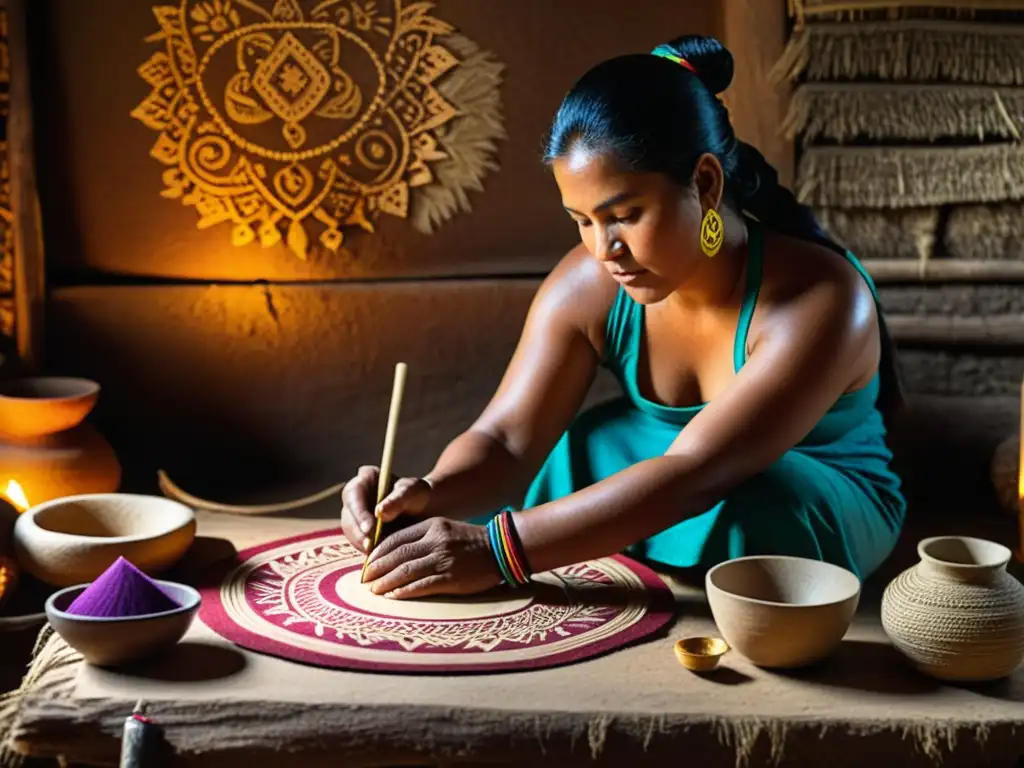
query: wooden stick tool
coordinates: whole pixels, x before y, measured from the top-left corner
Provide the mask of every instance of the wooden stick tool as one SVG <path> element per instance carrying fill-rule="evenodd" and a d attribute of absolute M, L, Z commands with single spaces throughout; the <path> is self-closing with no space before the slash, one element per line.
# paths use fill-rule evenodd
<path fill-rule="evenodd" d="M 398 424 L 404 393 L 407 370 L 407 364 L 399 362 L 396 366 L 392 393 L 378 483 L 376 504 L 380 504 L 387 495 L 390 485 Z M 365 581 L 365 575 L 370 556 L 379 543 L 382 529 L 382 521 L 378 516 L 374 532 L 361 573 L 361 581 Z"/>

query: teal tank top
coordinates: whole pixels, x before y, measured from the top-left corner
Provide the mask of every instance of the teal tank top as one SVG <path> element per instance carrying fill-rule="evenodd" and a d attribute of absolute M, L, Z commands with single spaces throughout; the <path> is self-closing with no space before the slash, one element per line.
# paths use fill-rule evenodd
<path fill-rule="evenodd" d="M 898 526 L 903 522 L 904 501 L 900 491 L 901 482 L 889 466 L 892 455 L 885 441 L 886 429 L 877 402 L 880 390 L 880 376 L 877 372 L 866 386 L 841 396 L 808 434 L 793 450 L 815 458 L 847 473 L 883 506 L 891 510 L 889 522 Z M 645 326 L 644 307 L 630 298 L 624 289 L 620 287 L 606 322 L 606 347 L 602 364 L 616 376 L 627 398 L 637 410 L 656 420 L 682 428 L 703 408 L 704 404 L 686 407 L 671 407 L 646 399 L 639 390 L 637 371 Z M 748 262 L 744 293 L 733 348 L 734 368 L 738 373 L 746 361 L 747 340 L 762 281 L 764 236 L 761 225 L 751 220 L 748 224 Z M 871 277 L 851 252 L 845 252 L 845 256 L 868 284 L 881 314 L 876 287 Z"/>

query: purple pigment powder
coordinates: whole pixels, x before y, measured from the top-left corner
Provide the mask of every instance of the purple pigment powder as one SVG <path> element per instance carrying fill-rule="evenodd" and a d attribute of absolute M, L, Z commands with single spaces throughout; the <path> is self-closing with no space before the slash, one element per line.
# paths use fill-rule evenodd
<path fill-rule="evenodd" d="M 89 617 L 127 617 L 164 612 L 180 608 L 180 604 L 166 593 L 159 585 L 125 558 L 121 557 L 83 591 L 66 609 L 66 613 Z"/>

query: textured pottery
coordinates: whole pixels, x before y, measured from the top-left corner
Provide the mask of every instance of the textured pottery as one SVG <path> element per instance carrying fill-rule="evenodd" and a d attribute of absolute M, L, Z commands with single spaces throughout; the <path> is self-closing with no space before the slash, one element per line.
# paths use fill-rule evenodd
<path fill-rule="evenodd" d="M 167 650 L 182 638 L 193 621 L 201 602 L 200 594 L 193 587 L 161 580 L 159 585 L 180 604 L 180 608 L 160 613 L 120 618 L 104 617 L 90 617 L 68 614 L 66 610 L 77 596 L 87 588 L 89 584 L 81 584 L 53 593 L 46 602 L 45 610 L 49 623 L 67 644 L 80 653 L 87 662 L 99 666 L 117 666 L 142 660 Z"/>
<path fill-rule="evenodd" d="M 750 556 L 727 561 L 710 569 L 706 576 L 706 591 L 715 623 L 727 644 L 758 666 L 769 668 L 799 668 L 821 661 L 837 650 L 849 626 L 859 601 L 861 584 L 855 574 L 839 566 L 805 558 L 782 556 Z"/>
<path fill-rule="evenodd" d="M 78 426 L 94 408 L 100 392 L 100 385 L 89 379 L 56 377 L 36 377 L 32 378 L 16 378 L 0 381 L 0 437 L 7 439 L 22 439 L 57 433 Z"/>
<path fill-rule="evenodd" d="M 882 624 L 893 645 L 924 673 L 937 679 L 961 682 L 979 682 L 1002 678 L 1012 674 L 1024 657 L 1024 586 L 1006 571 L 1011 551 L 998 543 L 967 537 L 948 536 L 925 539 L 918 544 L 919 563 L 897 576 L 885 589 L 882 604 Z"/>
<path fill-rule="evenodd" d="M 125 494 L 87 494 L 58 499 L 38 505 L 20 515 L 14 530 L 15 555 L 23 569 L 45 583 L 61 587 L 93 581 L 122 555 L 148 575 L 158 574 L 178 561 L 194 541 L 196 525 L 194 512 L 181 503 L 161 497 Z"/>

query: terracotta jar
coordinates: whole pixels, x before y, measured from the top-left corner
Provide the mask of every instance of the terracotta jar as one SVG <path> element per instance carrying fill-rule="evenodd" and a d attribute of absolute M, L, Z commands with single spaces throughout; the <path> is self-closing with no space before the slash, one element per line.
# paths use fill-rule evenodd
<path fill-rule="evenodd" d="M 882 602 L 882 624 L 893 645 L 922 672 L 937 679 L 960 682 L 980 682 L 1002 678 L 1012 674 L 1024 657 L 1024 585 L 1006 571 L 1012 553 L 1008 548 L 994 542 L 967 537 L 946 536 L 926 539 L 918 544 L 919 563 L 897 576 L 886 588 Z"/>
<path fill-rule="evenodd" d="M 84 423 L 76 428 L 59 433 L 15 441 L 0 441 L 0 497 L 13 495 L 12 480 L 23 493 L 25 499 L 9 498 L 16 506 L 24 506 L 24 500 L 31 506 L 64 496 L 88 493 L 104 493 L 118 490 L 121 479 L 121 466 L 114 451 L 107 440 L 90 424 Z"/>

